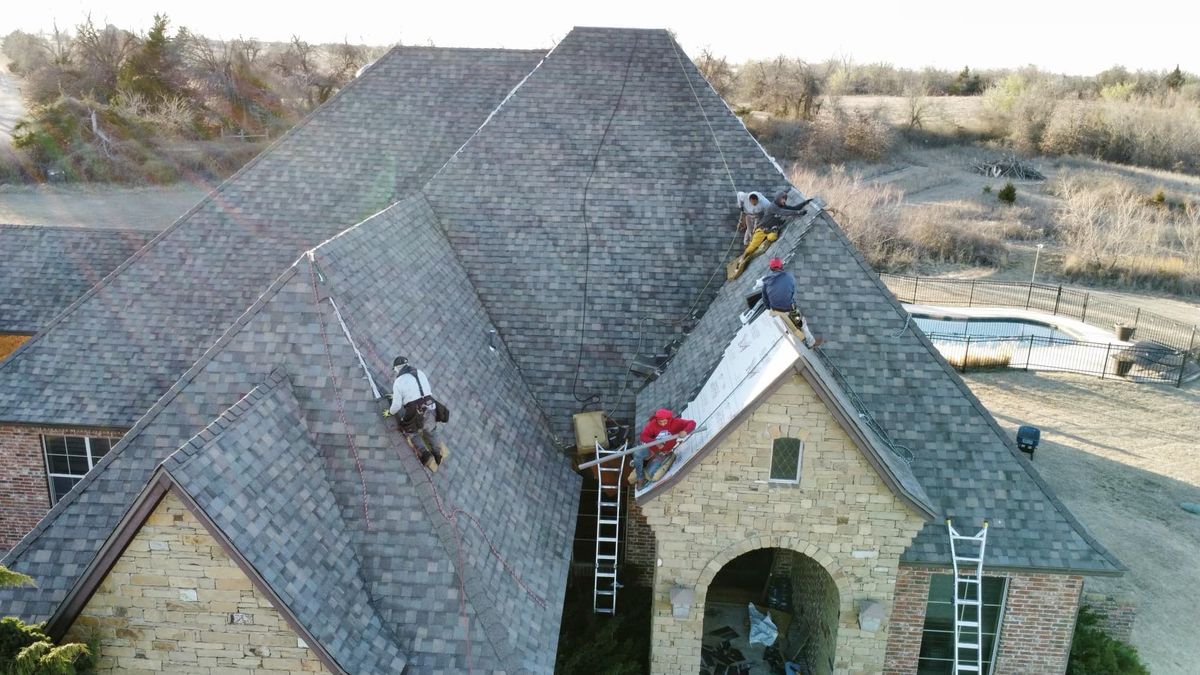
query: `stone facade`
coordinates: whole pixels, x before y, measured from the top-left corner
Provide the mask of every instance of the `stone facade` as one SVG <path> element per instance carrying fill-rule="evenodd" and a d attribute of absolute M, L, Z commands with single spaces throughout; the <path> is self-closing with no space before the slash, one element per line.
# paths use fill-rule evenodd
<path fill-rule="evenodd" d="M 41 439 L 41 434 L 105 437 L 119 438 L 123 432 L 110 430 L 75 428 L 47 428 L 19 425 L 2 425 L 0 429 L 0 555 L 10 549 L 39 522 L 51 506 L 44 451 Z"/>
<path fill-rule="evenodd" d="M 328 672 L 314 652 L 304 644 L 263 593 L 259 591 L 215 539 L 173 493 L 168 493 L 148 518 L 70 628 L 67 637 L 73 640 L 99 639 L 99 672 L 144 673 L 170 672 L 238 674 L 260 672 Z"/>
<path fill-rule="evenodd" d="M 891 492 L 806 382 L 795 375 L 774 392 L 716 448 L 675 485 L 641 507 L 657 541 L 657 557 L 663 564 L 655 568 L 653 611 L 652 673 L 690 673 L 699 672 L 705 598 L 711 580 L 727 563 L 742 554 L 761 548 L 780 548 L 798 552 L 824 570 L 836 588 L 838 603 L 834 673 L 877 673 L 883 670 L 887 625 L 872 634 L 858 628 L 857 601 L 870 599 L 880 602 L 890 615 L 899 558 L 923 524 L 923 518 Z M 768 483 L 773 441 L 783 436 L 803 440 L 800 483 L 794 484 Z M 696 596 L 685 618 L 672 617 L 671 588 L 693 588 Z"/>
<path fill-rule="evenodd" d="M 1081 576 L 1027 572 L 987 572 L 988 576 L 1005 576 L 1009 579 L 1004 613 L 1000 628 L 1000 644 L 993 675 L 1053 674 L 1065 672 L 1082 585 Z M 887 657 L 883 673 L 887 675 L 914 675 L 916 671 L 931 575 L 952 574 L 953 570 L 905 566 L 900 568 L 890 623 Z"/>

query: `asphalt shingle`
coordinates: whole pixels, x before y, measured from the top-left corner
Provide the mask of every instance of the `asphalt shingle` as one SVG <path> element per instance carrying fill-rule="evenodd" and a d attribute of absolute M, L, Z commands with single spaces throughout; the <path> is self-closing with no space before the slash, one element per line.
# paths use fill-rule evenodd
<path fill-rule="evenodd" d="M 0 250 L 3 254 L 0 264 L 0 332 L 35 333 L 111 272 L 153 237 L 153 233 L 134 230 L 103 229 L 2 224 L 0 228 Z"/>
<path fill-rule="evenodd" d="M 0 606 L 31 620 L 49 618 L 87 567 L 159 462 L 199 433 L 198 443 L 222 445 L 223 423 L 211 423 L 278 369 L 288 372 L 310 444 L 317 449 L 343 532 L 351 543 L 366 590 L 387 631 L 418 672 L 460 672 L 467 669 L 468 639 L 460 619 L 465 613 L 470 625 L 470 651 L 474 667 L 519 672 L 552 672 L 580 480 L 556 448 L 549 428 L 501 342 L 492 350 L 486 313 L 424 199 L 419 196 L 393 206 L 317 248 L 314 269 L 305 257 L 289 268 L 139 422 L 105 458 L 5 559 L 5 563 L 38 579 L 39 588 L 0 591 Z M 390 385 L 390 355 L 403 352 L 428 373 L 436 394 L 454 413 L 440 434 L 454 452 L 440 472 L 430 477 L 380 410 L 357 359 L 326 299 L 333 297 L 377 380 L 385 389 Z M 303 586 L 328 577 L 331 560 L 328 549 L 262 543 L 242 538 L 246 557 L 278 553 L 272 561 Z M 247 494 L 238 469 L 206 471 L 204 462 L 194 468 L 213 509 L 225 519 L 236 516 L 220 493 Z M 280 527 L 321 529 L 327 510 L 294 508 L 295 522 Z M 268 456 L 257 474 L 267 486 L 287 476 Z M 429 316 L 440 302 L 456 311 Z M 273 501 L 269 513 L 276 514 L 286 506 Z"/>
<path fill-rule="evenodd" d="M 93 290 L 0 365 L 0 421 L 118 427 L 130 426 L 298 254 L 383 208 L 423 184 L 478 127 L 497 103 L 543 57 L 541 51 L 473 50 L 402 47 L 392 51 L 129 260 L 124 268 Z"/>

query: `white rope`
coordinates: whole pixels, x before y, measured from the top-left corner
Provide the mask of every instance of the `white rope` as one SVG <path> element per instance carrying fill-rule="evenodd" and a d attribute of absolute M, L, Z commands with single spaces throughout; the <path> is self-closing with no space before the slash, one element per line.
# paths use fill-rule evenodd
<path fill-rule="evenodd" d="M 737 186 L 721 146 L 714 129 L 694 87 L 685 67 L 676 42 L 673 38 L 670 41 L 680 67 L 688 83 L 690 89 L 718 150 L 726 172 L 734 192 L 737 193 Z"/>
<path fill-rule="evenodd" d="M 328 296 L 328 300 L 333 308 L 338 321 L 362 368 L 376 400 L 382 398 L 381 394 L 375 383 L 360 351 L 351 335 L 349 330 L 332 296 Z"/>

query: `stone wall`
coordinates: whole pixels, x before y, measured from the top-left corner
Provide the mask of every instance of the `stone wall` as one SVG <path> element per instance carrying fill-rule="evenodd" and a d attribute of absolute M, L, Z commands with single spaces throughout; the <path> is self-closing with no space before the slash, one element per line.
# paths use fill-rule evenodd
<path fill-rule="evenodd" d="M 327 672 L 323 665 L 212 536 L 173 493 L 168 493 L 143 525 L 68 631 L 69 640 L 99 639 L 99 672 L 146 673 L 169 671 L 202 674 L 235 674 L 258 672 Z"/>
<path fill-rule="evenodd" d="M 1000 628 L 1000 644 L 993 675 L 1053 674 L 1065 672 L 1082 584 L 1081 576 L 1024 572 L 988 572 L 987 576 L 1004 576 L 1009 578 L 1004 614 Z M 933 574 L 953 574 L 951 569 L 900 567 L 890 624 L 887 658 L 883 672 L 887 675 L 912 675 L 916 673 L 930 580 Z"/>
<path fill-rule="evenodd" d="M 710 581 L 725 564 L 747 551 L 772 547 L 793 550 L 817 563 L 832 578 L 838 596 L 835 673 L 879 673 L 883 668 L 888 626 L 872 634 L 858 628 L 856 600 L 878 600 L 889 614 L 899 557 L 923 524 L 922 518 L 894 496 L 802 377 L 795 376 L 778 389 L 679 482 L 641 507 L 657 541 L 657 556 L 664 564 L 656 568 L 653 603 L 652 672 L 679 673 L 699 671 L 705 597 Z M 782 436 L 803 440 L 800 484 L 768 483 L 773 441 Z M 694 589 L 695 598 L 685 618 L 673 617 L 669 594 L 673 586 Z"/>
<path fill-rule="evenodd" d="M 37 524 L 51 506 L 44 451 L 41 439 L 41 434 L 88 436 L 120 438 L 120 431 L 77 428 L 46 428 L 18 425 L 2 425 L 0 429 L 0 555 L 12 548 Z"/>

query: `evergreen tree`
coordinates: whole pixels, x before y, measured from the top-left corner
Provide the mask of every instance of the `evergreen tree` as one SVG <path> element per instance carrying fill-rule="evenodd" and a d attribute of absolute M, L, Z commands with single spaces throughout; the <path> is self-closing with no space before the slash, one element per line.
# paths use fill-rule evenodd
<path fill-rule="evenodd" d="M 121 90 L 141 96 L 150 107 L 157 107 L 167 98 L 184 93 L 184 79 L 181 73 L 180 60 L 172 39 L 166 34 L 169 21 L 167 15 L 159 14 L 154 17 L 153 24 L 140 48 L 128 58 L 121 69 L 118 83 Z"/>
<path fill-rule="evenodd" d="M 1169 90 L 1179 90 L 1185 82 L 1185 78 L 1178 64 L 1173 71 L 1167 75 L 1164 81 Z"/>

